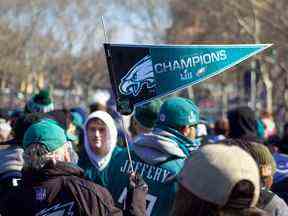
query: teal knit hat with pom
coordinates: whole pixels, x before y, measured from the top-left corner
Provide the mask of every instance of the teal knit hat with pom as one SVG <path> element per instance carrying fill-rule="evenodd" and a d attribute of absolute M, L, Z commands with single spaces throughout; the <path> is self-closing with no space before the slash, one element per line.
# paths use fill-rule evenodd
<path fill-rule="evenodd" d="M 27 113 L 40 112 L 45 113 L 54 110 L 54 106 L 49 90 L 40 90 L 39 93 L 33 96 L 32 97 L 27 103 L 25 107 L 25 112 Z"/>

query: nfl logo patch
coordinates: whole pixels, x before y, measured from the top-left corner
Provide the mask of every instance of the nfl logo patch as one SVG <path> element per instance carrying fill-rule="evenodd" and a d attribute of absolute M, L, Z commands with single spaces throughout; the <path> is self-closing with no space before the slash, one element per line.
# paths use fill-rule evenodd
<path fill-rule="evenodd" d="M 46 189 L 42 187 L 34 187 L 35 195 L 35 199 L 38 201 L 42 201 L 46 199 Z"/>
<path fill-rule="evenodd" d="M 160 114 L 159 118 L 161 122 L 164 122 L 166 120 L 166 116 L 164 114 Z"/>

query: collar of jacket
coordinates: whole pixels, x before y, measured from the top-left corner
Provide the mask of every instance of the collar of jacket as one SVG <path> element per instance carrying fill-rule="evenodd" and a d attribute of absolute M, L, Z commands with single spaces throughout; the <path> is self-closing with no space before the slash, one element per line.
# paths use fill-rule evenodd
<path fill-rule="evenodd" d="M 42 169 L 35 171 L 37 170 L 24 170 L 23 173 L 23 184 L 26 185 L 34 184 L 40 182 L 45 181 L 51 178 L 59 177 L 64 176 L 76 176 L 84 178 L 84 174 L 83 170 L 76 165 L 71 163 L 63 162 L 58 162 L 54 165 L 52 162 L 45 165 Z"/>
<path fill-rule="evenodd" d="M 178 143 L 178 145 L 187 157 L 189 157 L 191 152 L 190 151 L 189 149 L 194 146 L 196 150 L 199 146 L 196 146 L 196 143 L 192 140 L 190 138 L 186 137 L 182 134 L 176 130 L 172 128 L 162 125 L 158 125 L 157 128 L 159 128 L 168 132 L 172 135 L 168 137 Z"/>

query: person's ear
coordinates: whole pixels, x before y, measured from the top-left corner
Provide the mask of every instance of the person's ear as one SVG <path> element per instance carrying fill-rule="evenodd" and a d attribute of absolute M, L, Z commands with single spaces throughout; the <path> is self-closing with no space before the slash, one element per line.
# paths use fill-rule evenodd
<path fill-rule="evenodd" d="M 184 136 L 189 138 L 191 139 L 195 139 L 196 137 L 196 128 L 193 126 L 183 126 L 180 130 L 180 131 Z"/>
<path fill-rule="evenodd" d="M 188 126 L 185 126 L 181 127 L 180 131 L 184 136 L 188 136 L 190 133 L 190 127 Z"/>

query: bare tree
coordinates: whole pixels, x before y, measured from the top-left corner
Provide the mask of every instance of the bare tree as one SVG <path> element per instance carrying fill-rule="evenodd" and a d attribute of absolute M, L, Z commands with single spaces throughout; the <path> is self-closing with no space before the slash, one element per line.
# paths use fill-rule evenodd
<path fill-rule="evenodd" d="M 288 67 L 285 57 L 288 51 L 287 46 L 288 19 L 287 8 L 288 7 L 284 0 L 275 1 L 267 0 L 245 0 L 241 1 L 233 0 L 207 0 L 199 1 L 195 0 L 181 1 L 171 0 L 171 8 L 173 20 L 172 25 L 167 32 L 167 40 L 171 42 L 196 43 L 274 43 L 273 48 L 269 50 L 262 55 L 256 55 L 260 63 L 261 72 L 260 76 L 261 80 L 258 84 L 258 93 L 257 98 L 265 102 L 265 109 L 270 112 L 275 111 L 277 115 L 282 112 L 287 114 L 287 98 L 283 97 L 287 91 L 286 78 L 288 75 L 286 72 Z M 245 70 L 250 69 L 250 64 L 241 64 Z M 225 79 L 232 74 L 227 73 L 222 75 Z"/>

